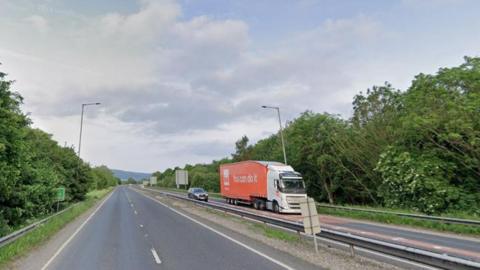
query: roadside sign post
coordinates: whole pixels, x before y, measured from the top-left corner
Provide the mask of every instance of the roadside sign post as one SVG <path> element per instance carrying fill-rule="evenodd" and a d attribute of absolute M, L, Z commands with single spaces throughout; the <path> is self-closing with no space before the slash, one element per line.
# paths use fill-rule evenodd
<path fill-rule="evenodd" d="M 308 198 L 303 199 L 300 203 L 303 220 L 304 229 L 306 234 L 310 234 L 313 235 L 314 240 L 314 244 L 316 253 L 318 253 L 318 250 L 316 234 L 321 232 L 320 224 L 317 211 L 315 202 L 312 198 L 308 197 Z"/>
<path fill-rule="evenodd" d="M 59 210 L 59 203 L 60 201 L 64 201 L 65 199 L 65 188 L 63 187 L 59 187 L 61 188 L 57 188 L 56 194 L 57 204 L 57 213 Z"/>
<path fill-rule="evenodd" d="M 175 176 L 177 189 L 179 189 L 180 185 L 184 185 L 185 189 L 187 189 L 188 181 L 188 171 L 186 170 L 176 170 L 175 172 Z"/>
<path fill-rule="evenodd" d="M 153 176 L 151 176 L 150 179 L 150 186 L 153 186 L 157 184 L 157 177 Z"/>

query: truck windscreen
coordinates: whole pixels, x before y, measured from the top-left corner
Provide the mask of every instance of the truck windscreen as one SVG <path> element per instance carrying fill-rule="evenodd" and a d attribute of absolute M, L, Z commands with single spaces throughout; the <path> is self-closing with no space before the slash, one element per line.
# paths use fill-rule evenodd
<path fill-rule="evenodd" d="M 305 193 L 305 188 L 303 180 L 300 178 L 292 178 L 294 179 L 283 178 L 281 181 L 281 185 L 280 183 L 283 192 L 288 193 Z"/>

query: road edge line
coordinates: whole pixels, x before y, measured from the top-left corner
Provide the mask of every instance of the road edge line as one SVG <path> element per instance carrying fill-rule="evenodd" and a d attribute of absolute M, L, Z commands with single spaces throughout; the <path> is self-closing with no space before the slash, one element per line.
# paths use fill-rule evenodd
<path fill-rule="evenodd" d="M 154 248 L 151 248 L 151 251 L 155 261 L 157 264 L 161 264 L 161 261 L 158 255 L 158 254 Z"/>
<path fill-rule="evenodd" d="M 174 212 L 207 229 L 229 240 L 262 257 L 282 267 L 289 270 L 295 270 L 295 269 L 271 257 L 266 254 L 251 247 L 215 229 L 189 216 L 161 202 L 156 199 L 146 195 L 138 191 L 134 190 L 134 191 L 151 200 L 158 203 Z"/>
<path fill-rule="evenodd" d="M 41 269 L 42 270 L 46 270 L 47 268 L 53 261 L 63 250 L 70 242 L 81 230 L 86 224 L 97 212 L 103 205 L 111 196 L 115 191 L 114 189 L 108 196 L 108 197 L 103 200 L 100 204 L 87 218 L 75 231 L 60 247 L 49 260 L 45 263 Z"/>

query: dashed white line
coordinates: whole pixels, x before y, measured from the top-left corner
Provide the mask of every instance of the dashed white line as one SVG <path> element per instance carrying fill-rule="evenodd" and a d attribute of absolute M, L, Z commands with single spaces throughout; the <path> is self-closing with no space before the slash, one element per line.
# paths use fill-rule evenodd
<path fill-rule="evenodd" d="M 201 226 L 237 244 L 258 255 L 284 268 L 289 270 L 293 270 L 295 269 L 255 249 L 229 236 L 193 218 L 157 200 L 139 192 L 137 192 L 147 198 L 152 200 L 160 204 L 174 212 L 180 215 Z M 152 252 L 153 254 L 153 250 L 152 248 Z"/>
<path fill-rule="evenodd" d="M 161 261 L 155 249 L 153 248 L 151 248 L 151 251 L 156 263 L 159 264 L 161 264 Z"/>
<path fill-rule="evenodd" d="M 88 217 L 75 231 L 60 247 L 55 253 L 45 264 L 41 269 L 41 270 L 45 270 L 53 261 L 63 250 L 69 243 L 81 230 L 86 224 L 97 212 L 103 205 L 111 196 L 113 192 L 109 194 L 107 198 L 102 201 L 101 203 Z"/>
<path fill-rule="evenodd" d="M 143 224 L 138 225 L 142 228 L 143 228 Z"/>
<path fill-rule="evenodd" d="M 136 210 L 134 210 L 134 214 L 137 215 L 138 214 Z"/>

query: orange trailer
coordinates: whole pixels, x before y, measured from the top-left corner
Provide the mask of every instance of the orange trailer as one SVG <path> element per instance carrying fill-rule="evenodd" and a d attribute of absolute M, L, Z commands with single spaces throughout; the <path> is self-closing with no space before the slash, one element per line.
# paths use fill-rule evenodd
<path fill-rule="evenodd" d="M 303 181 L 300 174 L 294 171 L 292 167 L 278 162 L 264 161 L 244 161 L 240 162 L 220 165 L 220 179 L 221 195 L 225 198 L 228 203 L 238 204 L 240 203 L 253 205 L 256 209 L 269 209 L 276 212 L 295 213 L 299 213 L 300 209 L 298 199 L 306 197 Z"/>

